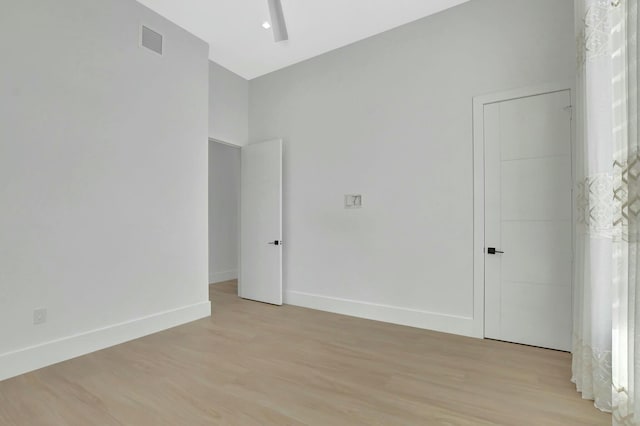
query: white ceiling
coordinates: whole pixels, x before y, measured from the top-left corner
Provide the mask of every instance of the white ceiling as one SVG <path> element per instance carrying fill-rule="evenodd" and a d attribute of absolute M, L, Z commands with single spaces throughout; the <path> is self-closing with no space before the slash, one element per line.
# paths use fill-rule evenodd
<path fill-rule="evenodd" d="M 247 79 L 251 79 L 424 17 L 465 2 L 469 0 L 281 0 L 289 33 L 290 41 L 278 43 L 273 42 L 272 31 L 263 29 L 261 24 L 269 19 L 267 0 L 137 0 L 143 4 L 206 41 L 210 44 L 210 59 Z"/>

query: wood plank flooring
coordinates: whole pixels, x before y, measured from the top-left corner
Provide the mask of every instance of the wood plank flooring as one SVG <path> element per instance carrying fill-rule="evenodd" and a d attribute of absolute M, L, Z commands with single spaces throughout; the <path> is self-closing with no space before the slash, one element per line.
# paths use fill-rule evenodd
<path fill-rule="evenodd" d="M 360 319 L 289 306 L 278 307 L 237 299 L 235 281 L 210 287 L 214 316 L 82 357 L 0 383 L 0 425 L 157 425 L 454 425 L 611 425 L 611 416 L 597 411 L 590 401 L 583 401 L 570 382 L 570 354 L 492 341 L 484 341 Z"/>

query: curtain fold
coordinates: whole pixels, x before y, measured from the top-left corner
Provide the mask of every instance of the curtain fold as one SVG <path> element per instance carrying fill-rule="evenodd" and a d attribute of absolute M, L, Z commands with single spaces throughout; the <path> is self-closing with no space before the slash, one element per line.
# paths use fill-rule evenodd
<path fill-rule="evenodd" d="M 640 281 L 640 143 L 638 139 L 638 12 L 638 0 L 576 0 L 576 22 L 579 50 L 579 69 L 577 78 L 576 187 L 577 206 L 575 240 L 573 380 L 585 398 L 593 399 L 598 409 L 613 411 L 613 425 L 640 425 L 640 396 L 635 386 L 640 383 Z"/>
<path fill-rule="evenodd" d="M 640 382 L 640 360 L 636 360 L 636 354 L 640 354 L 640 324 L 639 309 L 640 297 L 636 297 L 640 284 L 640 251 L 638 246 L 640 239 L 640 146 L 638 137 L 638 0 L 622 0 L 612 3 L 616 6 L 612 13 L 612 53 L 613 133 L 614 155 L 613 159 L 614 181 L 614 235 L 613 324 L 612 346 L 613 356 L 612 376 L 613 425 L 640 425 L 640 397 L 637 393 L 635 384 Z"/>
<path fill-rule="evenodd" d="M 584 398 L 594 400 L 595 406 L 604 411 L 611 411 L 612 329 L 613 225 L 613 210 L 612 206 L 613 182 L 612 160 L 613 156 L 612 112 L 613 94 L 611 79 L 613 68 L 611 44 L 611 4 L 609 0 L 577 0 L 575 3 L 579 66 L 577 78 L 576 121 L 576 147 L 574 171 L 576 186 L 574 192 L 577 201 L 574 249 L 573 344 L 572 380 Z"/>

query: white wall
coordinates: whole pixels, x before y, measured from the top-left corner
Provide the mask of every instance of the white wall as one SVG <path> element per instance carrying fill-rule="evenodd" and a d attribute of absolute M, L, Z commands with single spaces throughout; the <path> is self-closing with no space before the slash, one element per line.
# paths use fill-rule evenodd
<path fill-rule="evenodd" d="M 0 15 L 0 51 L 3 57 L 0 78 L 0 325 L 0 379 L 208 315 L 210 311 L 207 281 L 207 141 L 208 45 L 132 0 L 62 0 L 54 1 L 22 0 L 3 3 Z M 164 35 L 165 53 L 162 57 L 138 46 L 141 22 Z M 47 308 L 47 323 L 37 326 L 32 325 L 33 309 Z"/>
<path fill-rule="evenodd" d="M 243 78 L 213 62 L 209 62 L 209 138 L 241 146 L 248 142 L 248 98 L 249 82 Z"/>
<path fill-rule="evenodd" d="M 473 0 L 468 3 L 355 44 L 251 81 L 250 86 L 250 141 L 282 137 L 285 142 L 284 201 L 285 298 L 289 303 L 460 334 L 478 335 L 476 324 L 482 321 L 473 311 L 473 253 L 472 98 L 476 95 L 573 78 L 575 67 L 572 0 Z M 344 210 L 343 194 L 363 194 L 363 209 Z"/>
<path fill-rule="evenodd" d="M 209 283 L 216 283 L 238 278 L 239 226 L 240 178 L 240 149 L 215 142 L 210 142 L 209 147 Z"/>

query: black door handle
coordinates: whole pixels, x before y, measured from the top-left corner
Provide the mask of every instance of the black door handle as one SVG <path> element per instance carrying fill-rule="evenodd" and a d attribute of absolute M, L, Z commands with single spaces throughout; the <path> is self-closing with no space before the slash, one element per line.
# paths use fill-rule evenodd
<path fill-rule="evenodd" d="M 505 252 L 497 250 L 493 247 L 489 247 L 488 249 L 487 247 L 487 253 L 490 254 L 502 254 Z"/>
<path fill-rule="evenodd" d="M 277 246 L 282 245 L 282 241 L 276 240 L 272 242 L 267 243 L 271 245 L 275 245 Z"/>

